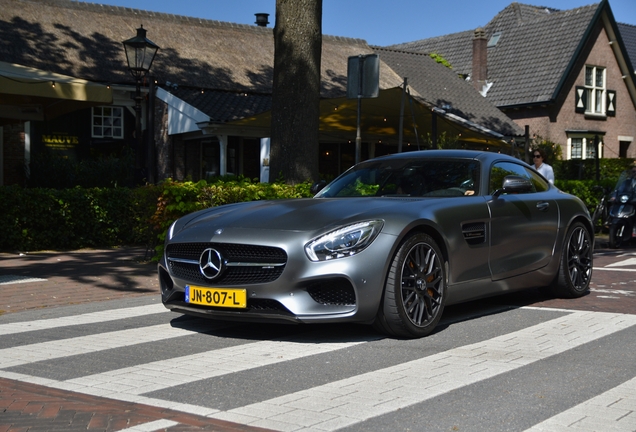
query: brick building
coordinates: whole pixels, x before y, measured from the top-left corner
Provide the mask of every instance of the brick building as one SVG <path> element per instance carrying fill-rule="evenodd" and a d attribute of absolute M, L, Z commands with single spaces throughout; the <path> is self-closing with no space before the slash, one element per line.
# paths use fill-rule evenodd
<path fill-rule="evenodd" d="M 561 11 L 556 9 L 512 3 L 498 14 L 483 28 L 396 45 L 389 48 L 424 53 L 437 53 L 449 61 L 456 72 L 470 80 L 485 97 L 523 128 L 528 126 L 530 134 L 561 145 L 563 158 L 595 158 L 598 143 L 598 157 L 636 157 L 636 90 L 634 70 L 627 47 L 631 47 L 631 26 L 617 24 L 607 0 L 599 3 L 574 9 Z M 624 41 L 621 31 L 629 37 L 627 45 Z"/>

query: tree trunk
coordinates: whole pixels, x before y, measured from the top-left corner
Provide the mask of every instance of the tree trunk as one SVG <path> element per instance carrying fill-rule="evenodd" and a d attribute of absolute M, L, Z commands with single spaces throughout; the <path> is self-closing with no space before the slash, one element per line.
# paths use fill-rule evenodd
<path fill-rule="evenodd" d="M 320 69 L 322 38 L 322 0 L 276 0 L 276 21 L 274 29 L 275 48 L 273 82 L 273 94 L 271 116 L 270 182 L 282 177 L 287 183 L 294 184 L 309 180 L 318 180 L 320 83 L 321 79 Z"/>

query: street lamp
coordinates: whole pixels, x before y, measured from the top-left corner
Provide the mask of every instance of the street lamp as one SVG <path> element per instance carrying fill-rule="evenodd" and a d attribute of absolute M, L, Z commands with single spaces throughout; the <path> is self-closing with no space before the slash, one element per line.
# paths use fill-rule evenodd
<path fill-rule="evenodd" d="M 155 43 L 146 38 L 146 31 L 142 25 L 137 30 L 137 35 L 130 39 L 123 41 L 129 71 L 136 80 L 135 109 L 136 119 L 136 146 L 135 155 L 136 167 L 140 169 L 141 163 L 141 150 L 143 146 L 143 141 L 141 129 L 141 83 L 142 79 L 149 71 L 155 56 L 159 48 Z"/>

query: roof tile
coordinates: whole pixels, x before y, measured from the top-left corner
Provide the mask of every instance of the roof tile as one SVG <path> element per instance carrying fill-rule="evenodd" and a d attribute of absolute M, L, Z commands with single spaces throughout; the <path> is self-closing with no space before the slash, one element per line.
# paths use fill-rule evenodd
<path fill-rule="evenodd" d="M 565 11 L 516 3 L 512 3 L 495 16 L 484 28 L 488 39 L 495 32 L 503 33 L 495 47 L 488 47 L 488 82 L 494 82 L 487 95 L 488 100 L 497 106 L 505 106 L 529 103 L 548 102 L 554 96 L 561 78 L 564 74 L 599 5 L 595 4 Z M 473 30 L 396 45 L 388 48 L 439 54 L 449 61 L 457 73 L 470 75 L 472 71 L 472 46 Z"/>

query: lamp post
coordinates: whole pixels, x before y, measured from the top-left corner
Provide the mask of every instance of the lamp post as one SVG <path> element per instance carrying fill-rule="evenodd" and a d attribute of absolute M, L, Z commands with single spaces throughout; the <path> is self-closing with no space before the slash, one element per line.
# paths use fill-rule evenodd
<path fill-rule="evenodd" d="M 141 26 L 137 30 L 137 35 L 130 39 L 123 41 L 128 67 L 130 72 L 136 81 L 135 105 L 136 123 L 136 127 L 135 131 L 136 137 L 135 162 L 137 169 L 141 168 L 141 157 L 143 142 L 141 127 L 141 85 L 142 79 L 149 71 L 155 56 L 159 48 L 155 43 L 146 38 L 146 30 Z"/>

